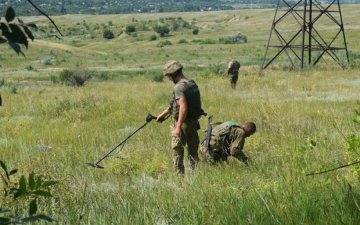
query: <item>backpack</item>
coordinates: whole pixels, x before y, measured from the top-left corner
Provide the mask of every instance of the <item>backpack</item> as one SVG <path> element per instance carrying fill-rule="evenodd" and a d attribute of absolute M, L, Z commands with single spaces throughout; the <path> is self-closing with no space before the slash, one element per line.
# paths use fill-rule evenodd
<path fill-rule="evenodd" d="M 231 64 L 231 68 L 234 70 L 239 70 L 240 68 L 240 62 L 239 62 L 236 60 L 232 60 Z"/>
<path fill-rule="evenodd" d="M 227 121 L 225 122 L 213 127 L 212 131 L 212 135 L 216 137 L 222 136 L 228 134 L 230 132 L 230 128 L 234 126 L 238 126 L 235 122 L 231 121 Z"/>

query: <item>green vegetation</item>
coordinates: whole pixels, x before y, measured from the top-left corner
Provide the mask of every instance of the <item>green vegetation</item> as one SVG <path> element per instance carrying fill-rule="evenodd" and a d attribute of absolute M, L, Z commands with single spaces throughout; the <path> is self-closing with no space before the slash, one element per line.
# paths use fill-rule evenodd
<path fill-rule="evenodd" d="M 51 190 L 52 187 L 59 182 L 45 179 L 43 177 L 32 172 L 27 176 L 21 175 L 18 181 L 14 181 L 14 177 L 18 174 L 18 169 L 9 170 L 5 162 L 0 160 L 0 166 L 1 170 L 0 174 L 2 179 L 2 185 L 4 185 L 2 196 L 0 197 L 1 201 L 0 206 L 0 224 L 22 224 L 32 222 L 44 221 L 53 222 L 54 220 L 50 217 L 46 215 L 38 213 L 39 204 L 43 199 L 52 197 Z M 18 209 L 17 213 L 10 211 L 9 207 Z M 27 212 L 21 212 L 22 208 L 27 208 Z M 2 208 L 2 206 L 7 206 L 8 208 Z"/>
<path fill-rule="evenodd" d="M 160 0 L 110 0 L 106 1 L 98 0 L 89 0 L 85 1 L 77 0 L 64 0 L 60 1 L 54 0 L 46 0 L 38 1 L 34 0 L 33 2 L 39 4 L 40 7 L 51 15 L 76 14 L 82 13 L 83 14 L 108 14 L 131 13 L 146 13 L 169 12 L 208 11 L 229 10 L 237 8 L 254 8 L 275 7 L 278 2 L 277 0 L 195 0 L 185 0 L 181 1 L 173 0 L 164 1 Z M 0 8 L 2 7 L 13 6 L 19 9 L 20 15 L 37 15 L 31 7 L 29 3 L 20 1 L 4 1 L 0 4 Z M 352 3 L 359 2 L 359 0 L 342 0 L 341 3 Z M 288 3 L 297 3 L 297 1 L 291 0 L 287 0 Z M 332 0 L 325 0 L 321 2 L 332 2 Z M 283 5 L 286 4 L 281 1 L 279 2 Z"/>
<path fill-rule="evenodd" d="M 115 36 L 113 32 L 109 29 L 105 29 L 103 32 L 103 37 L 107 39 L 113 39 Z"/>
<path fill-rule="evenodd" d="M 276 224 L 357 224 L 360 219 L 360 172 L 358 165 L 315 176 L 306 176 L 307 173 L 320 171 L 358 160 L 359 150 L 360 93 L 358 29 L 360 22 L 357 17 L 360 5 L 343 6 L 345 26 L 351 58 L 350 65 L 344 71 L 326 57 L 317 67 L 302 70 L 290 69 L 282 57 L 266 70 L 259 72 L 270 27 L 273 10 L 244 10 L 223 12 L 142 14 L 92 16 L 84 15 L 61 16 L 53 18 L 66 34 L 62 41 L 52 36 L 53 28 L 44 18 L 24 17 L 25 22 L 36 22 L 39 28 L 24 57 L 18 56 L 5 45 L 0 45 L 0 92 L 3 100 L 0 109 L 0 159 L 18 170 L 13 180 L 16 189 L 22 176 L 28 188 L 30 177 L 40 174 L 47 180 L 57 180 L 56 191 L 52 190 L 53 197 L 37 200 L 38 212 L 55 220 L 54 224 Z M 158 114 L 169 104 L 173 84 L 161 75 L 162 64 L 171 59 L 176 59 L 183 63 L 185 75 L 198 83 L 203 99 L 203 107 L 209 115 L 214 115 L 214 122 L 229 120 L 241 122 L 252 119 L 258 127 L 258 132 L 247 140 L 244 151 L 252 160 L 252 165 L 248 167 L 232 159 L 223 165 L 213 166 L 203 162 L 192 172 L 186 164 L 186 177 L 180 180 L 175 176 L 171 158 L 169 128 L 172 123 L 170 119 L 161 124 L 153 121 L 128 141 L 124 147 L 102 162 L 105 169 L 88 168 L 84 163 L 96 161 L 145 122 L 146 113 Z M 1 218 L 16 214 L 28 216 L 31 199 L 26 197 L 14 201 L 11 195 L 7 200 L 0 201 L 0 208 L 11 210 L 6 212 L 0 210 Z M 240 60 L 241 66 L 237 90 L 231 90 L 228 78 L 223 76 L 226 68 L 226 59 L 230 56 Z M 150 41 L 152 35 L 156 35 L 152 27 L 159 23 L 168 24 L 171 32 L 155 41 Z M 219 38 L 229 37 L 239 33 L 247 36 L 247 43 L 219 43 Z M 81 86 L 65 85 L 69 78 L 76 75 L 91 78 Z M 101 34 L 107 28 L 120 35 L 106 41 Z M 127 35 L 125 27 L 130 24 L 135 24 L 137 36 Z M 207 124 L 206 118 L 201 118 L 199 134 L 202 138 Z M 156 44 L 165 41 L 173 44 L 160 48 Z M 196 36 L 191 32 L 196 26 L 201 30 Z M 0 190 L 4 191 L 4 181 L 0 179 Z M 216 41 L 210 45 L 205 40 Z"/>

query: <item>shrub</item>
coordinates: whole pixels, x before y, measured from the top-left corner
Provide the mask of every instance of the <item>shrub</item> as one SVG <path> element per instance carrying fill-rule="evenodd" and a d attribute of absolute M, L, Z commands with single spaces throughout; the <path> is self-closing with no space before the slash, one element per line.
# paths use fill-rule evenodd
<path fill-rule="evenodd" d="M 179 30 L 180 28 L 180 24 L 176 22 L 175 21 L 172 25 L 172 30 L 175 31 Z"/>
<path fill-rule="evenodd" d="M 157 40 L 157 36 L 154 34 L 150 36 L 150 41 L 152 41 Z"/>
<path fill-rule="evenodd" d="M 54 220 L 48 216 L 43 214 L 38 214 L 39 204 L 44 204 L 44 198 L 53 198 L 51 191 L 52 187 L 58 183 L 57 181 L 48 180 L 44 180 L 43 176 L 32 173 L 28 174 L 28 176 L 25 175 L 17 176 L 18 169 L 9 170 L 4 162 L 0 160 L 0 174 L 2 178 L 2 184 L 3 195 L 2 200 L 5 200 L 5 202 L 17 202 L 19 206 L 22 206 L 27 208 L 28 215 L 23 215 L 19 214 L 18 209 L 4 209 L 0 204 L 0 224 L 22 224 L 42 221 L 53 222 Z"/>
<path fill-rule="evenodd" d="M 238 43 L 247 43 L 247 36 L 240 33 L 236 33 L 238 34 L 235 34 L 231 36 L 228 37 L 228 40 L 231 41 L 229 42 L 233 44 Z"/>
<path fill-rule="evenodd" d="M 185 39 L 182 39 L 177 42 L 180 44 L 184 44 L 189 42 Z"/>
<path fill-rule="evenodd" d="M 82 86 L 84 85 L 86 81 L 87 81 L 92 77 L 88 74 L 87 70 L 81 69 L 77 67 L 71 70 L 66 69 L 59 73 L 59 81 L 63 84 L 71 86 Z"/>
<path fill-rule="evenodd" d="M 157 47 L 163 47 L 169 45 L 173 45 L 171 44 L 173 43 L 168 40 L 164 40 L 166 41 L 162 41 L 157 44 Z"/>
<path fill-rule="evenodd" d="M 29 71 L 35 70 L 34 69 L 31 65 L 27 65 L 29 66 L 26 66 L 26 69 Z"/>
<path fill-rule="evenodd" d="M 192 33 L 193 35 L 197 35 L 199 33 L 199 29 L 197 28 L 193 28 Z"/>
<path fill-rule="evenodd" d="M 45 58 L 41 60 L 41 64 L 46 65 L 53 65 L 51 58 Z"/>
<path fill-rule="evenodd" d="M 126 33 L 129 34 L 133 32 L 136 32 L 136 28 L 135 25 L 127 25 L 125 29 Z"/>
<path fill-rule="evenodd" d="M 107 39 L 113 39 L 115 37 L 113 32 L 109 29 L 105 29 L 103 32 L 103 37 Z"/>
<path fill-rule="evenodd" d="M 169 34 L 170 30 L 166 25 L 162 24 L 158 24 L 154 26 L 153 29 L 155 32 L 159 33 L 160 36 L 163 37 Z"/>
<path fill-rule="evenodd" d="M 217 75 L 221 75 L 225 74 L 225 66 L 219 63 L 215 64 L 210 64 L 209 69 L 211 73 Z"/>

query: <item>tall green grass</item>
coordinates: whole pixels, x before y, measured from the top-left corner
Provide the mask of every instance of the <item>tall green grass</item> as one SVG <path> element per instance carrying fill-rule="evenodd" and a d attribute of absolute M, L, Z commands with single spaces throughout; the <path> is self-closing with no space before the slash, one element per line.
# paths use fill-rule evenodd
<path fill-rule="evenodd" d="M 344 17 L 352 58 L 350 68 L 343 70 L 332 64 L 322 64 L 302 71 L 290 70 L 282 61 L 263 71 L 259 70 L 274 10 L 247 10 L 180 14 L 186 21 L 195 20 L 200 32 L 195 37 L 190 33 L 175 33 L 171 36 L 151 41 L 147 37 L 136 40 L 132 36 L 121 35 L 109 41 L 96 38 L 76 37 L 76 46 L 72 45 L 74 37 L 65 37 L 63 41 L 46 38 L 35 40 L 26 52 L 27 58 L 8 57 L 12 52 L 1 45 L 1 93 L 4 105 L 0 109 L 0 158 L 12 168 L 19 168 L 19 175 L 34 172 L 60 182 L 52 200 L 43 202 L 39 210 L 56 219 L 55 224 L 281 224 L 358 224 L 360 215 L 359 174 L 356 166 L 321 175 L 309 177 L 307 173 L 326 169 L 357 160 L 358 149 L 348 152 L 348 136 L 358 134 L 360 128 L 353 122 L 355 110 L 359 110 L 360 84 L 357 57 L 359 50 L 357 43 L 357 5 L 346 6 Z M 232 159 L 223 165 L 213 166 L 203 162 L 192 172 L 186 163 L 185 179 L 179 179 L 174 172 L 170 147 L 170 119 L 161 124 L 152 122 L 101 163 L 106 169 L 96 169 L 86 166 L 85 162 L 95 162 L 144 123 L 147 113 L 156 115 L 169 105 L 173 84 L 167 80 L 161 81 L 161 67 L 168 59 L 176 59 L 183 63 L 185 75 L 198 83 L 201 91 L 203 107 L 209 115 L 213 115 L 214 122 L 228 120 L 243 122 L 252 119 L 259 130 L 245 142 L 245 153 L 253 160 L 249 168 Z M 55 18 L 58 23 L 68 27 L 84 20 L 91 25 L 111 20 L 116 28 L 131 22 L 134 16 L 139 20 L 151 20 L 178 15 L 170 14 L 108 15 L 101 16 L 71 15 Z M 77 67 L 86 69 L 92 77 L 83 87 L 69 87 L 53 82 L 62 70 Z M 237 89 L 231 90 L 228 78 L 222 75 L 228 55 L 239 58 L 242 64 Z M 194 39 L 216 39 L 237 33 L 242 32 L 249 38 L 246 44 L 232 45 L 218 44 L 204 45 L 193 43 Z M 201 118 L 199 134 L 203 136 L 207 123 L 206 118 Z M 167 40 L 174 45 L 157 48 L 156 43 Z M 50 56 L 54 65 L 43 65 L 40 60 Z M 152 31 L 138 33 L 140 37 L 152 36 Z M 184 38 L 188 43 L 178 44 Z M 25 212 L 25 206 L 17 211 Z M 28 21 L 38 18 L 23 18 Z"/>
<path fill-rule="evenodd" d="M 146 113 L 158 114 L 167 105 L 171 96 L 172 86 L 170 82 L 154 82 L 145 75 L 124 77 L 105 81 L 90 80 L 84 87 L 74 88 L 48 82 L 41 84 L 33 80 L 32 85 L 20 86 L 16 94 L 2 89 L 4 104 L 0 112 L 0 143 L 1 149 L 0 158 L 23 172 L 32 171 L 60 181 L 55 197 L 42 210 L 57 220 L 56 224 L 356 224 L 359 219 L 359 183 L 357 171 L 349 168 L 318 176 L 306 177 L 306 173 L 325 169 L 354 160 L 347 152 L 347 141 L 342 137 L 359 131 L 352 120 L 354 116 L 360 89 L 356 70 L 341 71 L 308 71 L 300 72 L 266 71 L 260 77 L 255 69 L 248 68 L 248 74 L 240 77 L 237 90 L 231 90 L 227 78 L 211 75 L 203 75 L 205 71 L 193 71 L 185 69 L 186 76 L 195 79 L 200 86 L 204 108 L 217 122 L 229 119 L 241 122 L 252 120 L 258 125 L 258 132 L 246 141 L 245 151 L 253 161 L 250 168 L 232 159 L 223 165 L 213 166 L 201 162 L 196 170 L 190 172 L 188 164 L 185 179 L 178 179 L 175 175 L 171 159 L 169 126 L 172 120 L 159 124 L 152 122 L 127 142 L 124 147 L 102 162 L 106 169 L 96 169 L 86 166 L 84 162 L 95 162 L 145 122 Z M 202 117 L 200 135 L 204 135 L 207 120 Z"/>

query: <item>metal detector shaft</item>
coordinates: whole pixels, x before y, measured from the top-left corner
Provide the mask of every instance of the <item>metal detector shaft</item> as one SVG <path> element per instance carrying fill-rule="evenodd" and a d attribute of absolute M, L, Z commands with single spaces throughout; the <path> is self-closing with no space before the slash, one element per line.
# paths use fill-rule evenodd
<path fill-rule="evenodd" d="M 100 162 L 106 158 L 114 151 L 120 146 L 123 144 L 136 133 L 143 128 L 150 122 L 154 119 L 156 119 L 156 117 L 155 117 L 150 114 L 148 114 L 148 116 L 146 118 L 146 122 L 140 127 L 131 134 L 124 140 L 115 147 L 110 151 L 103 157 L 96 162 L 95 162 L 94 166 L 95 165 L 97 166 Z M 91 165 L 91 166 L 95 167 L 92 165 Z"/>

